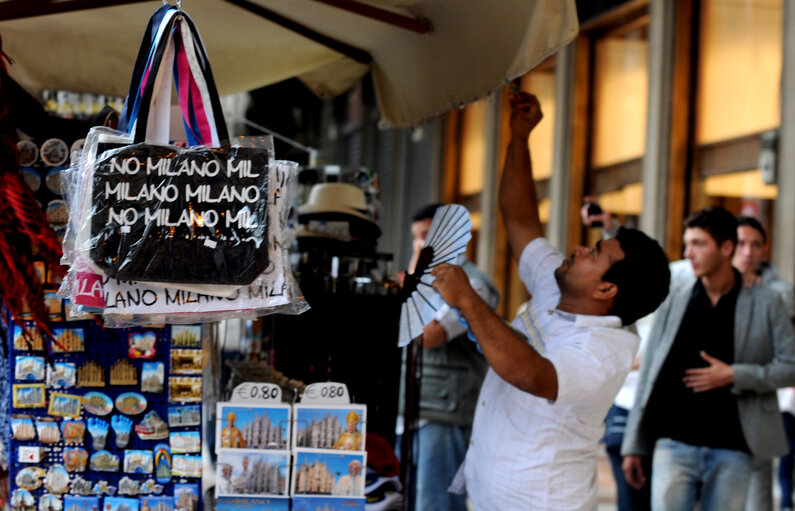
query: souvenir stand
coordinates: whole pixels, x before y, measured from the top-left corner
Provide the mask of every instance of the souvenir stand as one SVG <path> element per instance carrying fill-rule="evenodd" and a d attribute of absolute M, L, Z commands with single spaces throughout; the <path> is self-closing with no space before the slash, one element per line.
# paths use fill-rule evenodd
<path fill-rule="evenodd" d="M 12 510 L 103 509 L 107 511 L 198 510 L 202 504 L 203 447 L 212 443 L 203 438 L 204 399 L 215 399 L 203 393 L 206 357 L 212 350 L 214 328 L 206 322 L 233 317 L 255 317 L 279 311 L 297 314 L 307 309 L 288 267 L 286 249 L 287 207 L 296 173 L 293 162 L 274 162 L 271 138 L 239 139 L 223 146 L 228 137 L 205 50 L 188 14 L 166 4 L 155 12 L 144 37 L 118 128 L 95 127 L 80 141 L 44 140 L 25 140 L 4 153 L 16 168 L 4 176 L 20 177 L 19 195 L 30 199 L 22 210 L 52 227 L 37 235 L 26 216 L 11 217 L 16 225 L 3 225 L 3 243 L 20 228 L 32 241 L 18 244 L 15 256 L 12 277 L 23 292 L 18 295 L 3 281 L 5 343 L 9 363 L 6 369 L 11 435 L 8 452 Z M 188 148 L 176 147 L 167 139 L 172 73 L 180 102 Z M 28 246 L 38 248 L 38 261 L 29 258 Z M 37 199 L 47 213 L 32 206 Z"/>

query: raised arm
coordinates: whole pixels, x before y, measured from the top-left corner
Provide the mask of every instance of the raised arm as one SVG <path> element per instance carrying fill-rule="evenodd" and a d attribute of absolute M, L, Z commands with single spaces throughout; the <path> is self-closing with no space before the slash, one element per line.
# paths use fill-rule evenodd
<path fill-rule="evenodd" d="M 539 102 L 535 96 L 522 91 L 511 98 L 512 111 L 510 120 L 511 136 L 506 153 L 505 163 L 500 184 L 499 197 L 500 208 L 512 250 L 518 261 L 526 244 L 536 238 L 543 236 L 543 229 L 539 217 L 537 199 L 528 144 L 529 134 L 543 117 Z"/>

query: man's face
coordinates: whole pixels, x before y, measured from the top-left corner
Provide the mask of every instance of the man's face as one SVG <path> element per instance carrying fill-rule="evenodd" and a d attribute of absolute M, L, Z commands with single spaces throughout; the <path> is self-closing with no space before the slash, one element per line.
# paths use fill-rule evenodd
<path fill-rule="evenodd" d="M 361 471 L 361 466 L 360 464 L 356 462 L 352 462 L 349 468 L 350 474 L 354 476 L 358 476 Z"/>
<path fill-rule="evenodd" d="M 724 261 L 731 256 L 731 242 L 726 241 L 720 248 L 710 233 L 703 229 L 696 227 L 686 229 L 684 234 L 685 256 L 690 262 L 696 277 L 700 277 L 712 275 L 720 268 Z"/>
<path fill-rule="evenodd" d="M 232 474 L 232 467 L 226 464 L 223 468 L 222 475 L 224 479 L 230 479 Z"/>
<path fill-rule="evenodd" d="M 248 457 L 244 457 L 242 461 L 242 463 L 244 470 L 247 469 L 247 468 L 249 464 L 249 459 Z"/>
<path fill-rule="evenodd" d="M 732 265 L 743 274 L 748 274 L 756 271 L 765 258 L 765 248 L 762 233 L 750 226 L 743 225 L 738 227 L 738 243 L 732 261 Z"/>
<path fill-rule="evenodd" d="M 602 277 L 613 264 L 623 259 L 625 255 L 617 239 L 613 238 L 608 240 L 599 242 L 593 247 L 577 247 L 569 258 L 565 260 L 555 271 L 556 278 L 563 294 L 570 297 L 582 297 L 592 295 L 596 288 L 602 281 Z"/>
<path fill-rule="evenodd" d="M 428 218 L 417 222 L 413 222 L 411 226 L 412 242 L 413 249 L 415 253 L 419 253 L 425 241 L 433 219 Z"/>

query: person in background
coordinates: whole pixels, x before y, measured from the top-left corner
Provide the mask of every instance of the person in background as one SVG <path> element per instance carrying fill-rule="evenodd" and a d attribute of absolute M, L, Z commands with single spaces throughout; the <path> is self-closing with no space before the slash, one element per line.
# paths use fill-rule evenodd
<path fill-rule="evenodd" d="M 762 285 L 774 291 L 782 301 L 789 318 L 794 316 L 793 285 L 777 277 L 777 270 L 766 261 L 767 234 L 761 223 L 753 217 L 738 217 L 738 243 L 731 263 L 741 274 L 745 286 Z M 783 419 L 790 452 L 782 458 L 779 470 L 779 481 L 782 491 L 781 509 L 792 509 L 792 447 L 795 442 L 792 417 L 793 403 L 793 387 L 778 390 L 779 405 L 783 412 Z M 755 460 L 753 472 L 750 483 L 746 511 L 773 511 L 772 483 L 772 461 L 768 459 Z"/>
<path fill-rule="evenodd" d="M 464 458 L 471 434 L 471 426 L 479 390 L 487 369 L 487 363 L 474 342 L 468 339 L 466 327 L 460 322 L 457 312 L 445 304 L 438 310 L 433 321 L 424 328 L 422 338 L 422 373 L 420 386 L 419 429 L 415 436 L 418 450 L 417 459 L 416 510 L 466 511 L 466 498 L 446 491 Z M 412 217 L 412 256 L 409 266 L 409 273 L 413 273 L 436 211 L 444 204 L 430 204 L 419 209 Z M 471 285 L 493 310 L 499 302 L 499 293 L 486 275 L 462 255 L 458 261 L 467 274 Z"/>
<path fill-rule="evenodd" d="M 695 278 L 672 286 L 670 295 L 655 315 L 634 404 L 629 417 L 622 449 L 624 473 L 629 484 L 638 489 L 647 484 L 640 457 L 653 454 L 651 489 L 653 509 L 691 509 L 700 500 L 703 511 L 744 510 L 754 461 L 771 458 L 785 452 L 786 441 L 775 396 L 775 389 L 795 384 L 795 333 L 782 303 L 775 293 L 763 286 L 744 287 L 741 273 L 731 266 L 737 242 L 737 219 L 723 208 L 714 207 L 692 213 L 685 222 L 685 256 L 690 261 Z"/>
<path fill-rule="evenodd" d="M 628 415 L 634 401 L 639 375 L 639 368 L 646 344 L 650 322 L 647 318 L 643 318 L 636 325 L 641 342 L 631 370 L 627 376 L 606 417 L 604 442 L 616 486 L 616 498 L 618 511 L 649 511 L 651 504 L 650 488 L 648 485 L 636 490 L 626 482 L 622 469 L 621 443 L 622 445 Z M 587 227 L 602 227 L 603 240 L 615 237 L 620 226 L 618 220 L 610 213 L 599 208 L 591 209 L 597 202 L 595 198 L 586 196 L 581 211 L 582 224 Z M 651 457 L 644 457 L 642 461 L 645 474 L 651 474 Z"/>

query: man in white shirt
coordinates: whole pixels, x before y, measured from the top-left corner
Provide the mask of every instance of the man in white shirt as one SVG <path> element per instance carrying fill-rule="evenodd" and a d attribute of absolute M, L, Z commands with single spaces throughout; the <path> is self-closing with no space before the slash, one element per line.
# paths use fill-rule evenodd
<path fill-rule="evenodd" d="M 500 205 L 511 247 L 519 262 L 520 275 L 533 299 L 527 310 L 512 323 L 516 330 L 505 324 L 473 290 L 465 273 L 458 266 L 440 265 L 434 271 L 434 287 L 449 305 L 463 313 L 490 366 L 479 397 L 469 450 L 451 491 L 466 491 L 478 510 L 595 510 L 597 506 L 596 462 L 599 438 L 603 435 L 605 415 L 631 367 L 639 343 L 638 337 L 623 327 L 656 309 L 668 293 L 668 261 L 659 245 L 639 231 L 623 228 L 615 238 L 597 244 L 594 248 L 578 247 L 568 260 L 543 239 L 528 147 L 528 135 L 543 117 L 536 97 L 521 92 L 512 99 L 511 134 L 500 189 Z"/>

